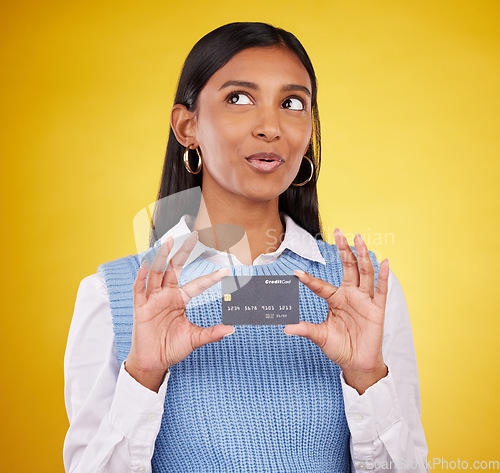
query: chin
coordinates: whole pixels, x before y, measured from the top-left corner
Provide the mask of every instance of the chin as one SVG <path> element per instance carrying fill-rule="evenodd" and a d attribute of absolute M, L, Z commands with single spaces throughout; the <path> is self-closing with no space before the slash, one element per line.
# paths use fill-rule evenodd
<path fill-rule="evenodd" d="M 269 184 L 260 183 L 253 186 L 248 185 L 244 187 L 242 186 L 240 195 L 244 196 L 249 199 L 258 202 L 266 202 L 271 201 L 277 198 L 284 192 L 285 192 L 288 186 L 271 185 Z"/>

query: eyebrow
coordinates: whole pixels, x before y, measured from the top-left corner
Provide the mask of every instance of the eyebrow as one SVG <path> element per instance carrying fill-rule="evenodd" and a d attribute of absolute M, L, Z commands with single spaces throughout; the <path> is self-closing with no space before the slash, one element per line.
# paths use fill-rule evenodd
<path fill-rule="evenodd" d="M 255 90 L 260 90 L 257 84 L 251 82 L 243 81 L 231 80 L 224 83 L 219 89 L 220 90 L 226 87 L 232 86 L 236 86 L 245 87 Z M 290 84 L 283 86 L 281 90 L 285 92 L 292 91 L 298 91 L 296 90 L 302 91 L 310 97 L 311 93 L 307 87 L 301 85 L 295 84 Z"/>

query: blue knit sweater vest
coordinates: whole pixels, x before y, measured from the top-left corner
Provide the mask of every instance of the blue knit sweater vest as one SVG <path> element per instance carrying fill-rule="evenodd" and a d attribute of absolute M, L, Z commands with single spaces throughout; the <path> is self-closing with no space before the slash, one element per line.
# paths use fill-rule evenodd
<path fill-rule="evenodd" d="M 234 334 L 220 341 L 199 348 L 181 362 L 171 367 L 167 388 L 164 413 L 152 460 L 153 473 L 228 472 L 295 472 L 350 472 L 349 431 L 345 416 L 339 366 L 325 356 L 318 346 L 303 337 L 285 335 L 283 325 L 273 326 L 237 326 Z M 118 259 L 99 266 L 98 270 L 104 274 L 109 293 L 118 362 L 123 363 L 130 349 L 133 320 L 132 286 L 142 259 L 152 260 L 157 247 L 145 253 Z M 234 267 L 231 272 L 235 275 L 290 275 L 296 269 L 301 269 L 338 287 L 343 277 L 342 263 L 336 246 L 317 240 L 318 246 L 327 264 L 313 262 L 287 250 L 272 264 Z M 187 319 L 200 326 L 207 327 L 221 322 L 221 296 L 219 283 L 191 301 L 187 308 Z M 300 320 L 319 323 L 326 319 L 327 307 L 325 301 L 300 284 Z M 184 268 L 179 281 L 181 285 L 194 278 L 221 268 L 200 257 Z M 375 255 L 370 252 L 377 281 L 378 265 Z"/>

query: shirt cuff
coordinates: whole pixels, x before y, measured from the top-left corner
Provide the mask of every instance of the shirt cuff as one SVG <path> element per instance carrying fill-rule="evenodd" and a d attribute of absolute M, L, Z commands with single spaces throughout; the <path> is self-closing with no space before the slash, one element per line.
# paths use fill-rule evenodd
<path fill-rule="evenodd" d="M 402 414 L 393 378 L 389 368 L 387 375 L 371 386 L 361 395 L 353 388 L 347 384 L 342 372 L 340 375 L 344 399 L 345 411 L 347 420 L 351 434 L 353 444 L 364 442 L 372 441 L 377 438 L 385 431 L 402 419 Z"/>
<path fill-rule="evenodd" d="M 168 371 L 157 393 L 145 387 L 138 382 L 125 370 L 124 363 L 122 363 L 118 376 L 115 392 L 110 411 L 111 421 L 115 428 L 132 441 L 150 445 L 154 443 L 158 434 L 164 409 L 164 405 L 168 380 L 171 371 Z"/>

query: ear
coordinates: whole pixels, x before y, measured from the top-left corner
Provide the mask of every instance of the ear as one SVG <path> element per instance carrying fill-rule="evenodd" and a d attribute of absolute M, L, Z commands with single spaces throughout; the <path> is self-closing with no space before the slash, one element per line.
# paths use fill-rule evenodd
<path fill-rule="evenodd" d="M 196 120 L 195 113 L 188 111 L 184 105 L 180 104 L 175 104 L 172 109 L 171 114 L 171 127 L 179 143 L 185 147 L 192 145 L 195 149 L 198 145 L 196 137 Z"/>
<path fill-rule="evenodd" d="M 312 135 L 310 139 L 310 140 L 307 145 L 303 154 L 304 155 L 306 154 L 308 149 L 309 149 L 309 147 L 312 143 L 313 140 Z"/>

